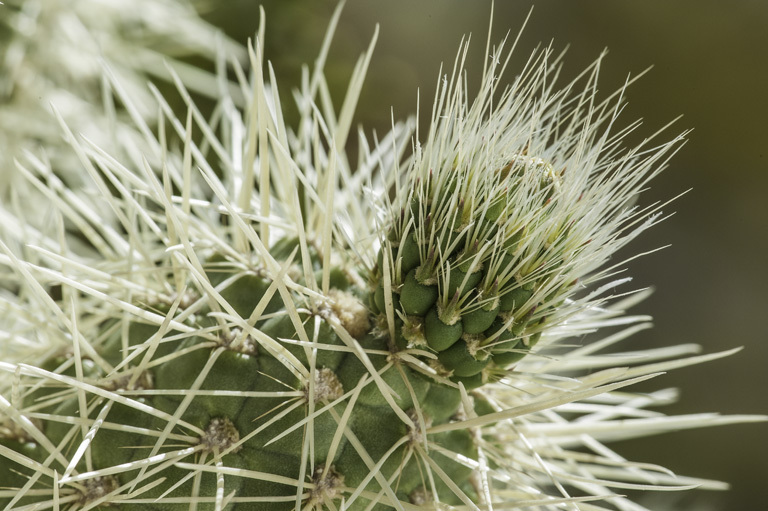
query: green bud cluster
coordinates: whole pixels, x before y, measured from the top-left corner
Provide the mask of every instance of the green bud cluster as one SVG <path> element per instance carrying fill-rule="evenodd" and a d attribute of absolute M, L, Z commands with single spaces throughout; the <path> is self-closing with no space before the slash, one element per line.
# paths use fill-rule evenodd
<path fill-rule="evenodd" d="M 390 288 L 396 321 L 395 342 L 400 349 L 415 347 L 437 353 L 438 371 L 470 389 L 482 385 L 494 371 L 500 374 L 526 355 L 539 340 L 544 323 L 559 293 L 543 296 L 542 291 L 551 287 L 551 277 L 559 263 L 544 249 L 533 254 L 527 235 L 535 225 L 545 224 L 559 188 L 561 178 L 547 161 L 516 153 L 480 187 L 454 164 L 450 170 L 416 182 L 407 206 L 402 208 L 383 243 L 372 276 L 373 297 L 370 306 L 386 324 L 385 272 L 389 272 Z M 526 211 L 527 218 L 536 218 L 530 223 L 521 223 L 518 208 L 533 208 L 535 212 Z M 556 230 L 547 243 L 551 246 L 563 233 Z"/>

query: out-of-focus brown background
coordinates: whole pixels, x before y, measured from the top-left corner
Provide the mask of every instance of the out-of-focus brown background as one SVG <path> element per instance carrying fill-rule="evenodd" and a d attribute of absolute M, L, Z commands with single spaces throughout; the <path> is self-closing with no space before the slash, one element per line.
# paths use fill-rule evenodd
<path fill-rule="evenodd" d="M 768 410 L 768 177 L 768 3 L 764 0 L 649 0 L 625 2 L 602 0 L 496 1 L 492 40 L 497 41 L 510 29 L 514 37 L 533 4 L 533 13 L 520 42 L 517 58 L 524 59 L 537 44 L 553 41 L 556 50 L 569 46 L 563 76 L 573 77 L 607 48 L 610 52 L 602 68 L 602 89 L 606 94 L 618 88 L 628 76 L 655 67 L 631 89 L 624 120 L 645 119 L 637 137 L 649 134 L 679 115 L 684 115 L 668 135 L 693 127 L 689 142 L 644 197 L 644 202 L 664 200 L 692 187 L 692 191 L 666 209 L 677 213 L 631 246 L 635 252 L 670 244 L 669 248 L 629 264 L 636 287 L 654 286 L 657 292 L 636 311 L 654 315 L 656 327 L 633 338 L 635 348 L 695 342 L 712 352 L 743 345 L 746 349 L 729 359 L 677 371 L 654 380 L 654 388 L 677 387 L 682 390 L 682 402 L 666 409 L 668 413 L 718 412 L 767 414 Z M 366 48 L 377 22 L 382 29 L 362 97 L 358 120 L 369 130 L 387 131 L 391 106 L 397 119 L 414 113 L 417 87 L 427 106 L 431 101 L 441 60 L 451 65 L 462 34 L 473 34 L 471 78 L 480 74 L 491 3 L 487 0 L 348 0 L 326 68 L 339 103 L 356 57 Z M 679 473 L 730 481 L 730 492 L 694 492 L 648 497 L 647 503 L 660 509 L 759 510 L 768 508 L 764 490 L 768 481 L 768 424 L 761 423 L 682 432 L 614 446 L 630 459 L 660 463 Z M 267 14 L 267 57 L 272 60 L 281 81 L 283 103 L 288 101 L 286 86 L 298 84 L 300 64 L 313 61 L 336 1 L 262 1 Z M 258 0 L 217 1 L 209 16 L 240 41 L 253 34 L 258 24 Z"/>

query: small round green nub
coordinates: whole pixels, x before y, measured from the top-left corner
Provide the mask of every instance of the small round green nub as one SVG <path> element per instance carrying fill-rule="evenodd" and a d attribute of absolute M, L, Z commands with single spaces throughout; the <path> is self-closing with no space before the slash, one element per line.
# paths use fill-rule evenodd
<path fill-rule="evenodd" d="M 424 315 L 433 305 L 437 301 L 438 295 L 438 289 L 436 285 L 426 285 L 419 283 L 416 277 L 416 269 L 413 269 L 407 274 L 400 293 L 400 303 L 405 313 L 409 315 Z"/>
<path fill-rule="evenodd" d="M 527 286 L 513 288 L 500 296 L 500 311 L 505 312 L 511 311 L 517 309 L 530 299 L 533 294 L 532 285 L 530 289 L 526 289 Z"/>
<path fill-rule="evenodd" d="M 385 312 L 385 293 L 383 283 L 379 283 L 376 288 L 374 292 L 373 299 L 373 304 L 375 307 L 375 312 Z"/>
<path fill-rule="evenodd" d="M 402 258 L 401 271 L 406 274 L 417 267 L 421 263 L 420 258 L 419 247 L 414 232 L 411 232 L 404 240 L 399 253 Z"/>
<path fill-rule="evenodd" d="M 488 364 L 491 360 L 487 352 L 472 350 L 469 343 L 463 341 L 454 343 L 451 347 L 443 351 L 438 354 L 438 360 L 442 363 L 444 367 L 453 371 L 453 375 L 459 377 L 471 377 L 481 372 Z"/>
<path fill-rule="evenodd" d="M 500 301 L 496 299 L 491 301 L 484 305 L 462 315 L 464 333 L 469 334 L 480 334 L 489 328 L 497 317 L 500 309 Z"/>
<path fill-rule="evenodd" d="M 527 337 L 522 335 L 529 323 L 524 320 L 517 323 L 513 324 L 511 328 L 503 329 L 504 325 L 499 317 L 486 332 L 486 336 L 491 336 L 498 333 L 500 329 L 504 330 L 487 346 L 491 349 L 493 363 L 500 367 L 505 367 L 522 359 L 538 341 L 541 336 L 541 332 L 537 332 Z"/>
<path fill-rule="evenodd" d="M 485 336 L 488 337 L 496 336 L 491 343 L 496 344 L 514 339 L 519 339 L 526 325 L 525 321 L 513 322 L 512 325 L 505 326 L 505 322 L 501 316 L 496 318 L 490 327 L 485 332 Z"/>
<path fill-rule="evenodd" d="M 463 295 L 470 291 L 479 284 L 483 277 L 483 270 L 478 270 L 470 274 L 468 278 L 466 278 L 466 283 L 464 284 L 465 277 L 467 277 L 467 273 L 468 267 L 462 268 L 464 265 L 452 268 L 449 275 L 449 279 L 446 293 L 448 296 L 452 296 L 460 289 L 460 295 Z"/>
<path fill-rule="evenodd" d="M 455 375 L 451 377 L 451 380 L 457 383 L 461 382 L 464 386 L 466 390 L 471 390 L 479 387 L 485 384 L 484 376 L 482 371 L 472 376 L 466 377 L 460 377 Z"/>
<path fill-rule="evenodd" d="M 426 314 L 424 323 L 425 335 L 429 346 L 436 351 L 440 352 L 448 348 L 461 338 L 463 331 L 462 321 L 460 320 L 451 325 L 446 324 L 440 319 L 436 308 L 433 308 Z"/>
<path fill-rule="evenodd" d="M 526 355 L 528 350 L 521 341 L 519 338 L 496 345 L 493 349 L 492 359 L 494 364 L 500 367 L 505 367 L 522 359 Z"/>

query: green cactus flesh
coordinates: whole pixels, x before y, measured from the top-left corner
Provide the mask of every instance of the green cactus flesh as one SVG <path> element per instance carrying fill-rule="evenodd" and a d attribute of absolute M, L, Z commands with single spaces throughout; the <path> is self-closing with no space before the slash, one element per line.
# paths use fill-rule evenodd
<path fill-rule="evenodd" d="M 456 420 L 464 412 L 459 388 L 444 384 L 400 361 L 395 343 L 371 326 L 371 314 L 356 295 L 366 296 L 338 271 L 332 272 L 330 295 L 347 304 L 348 319 L 340 311 L 300 309 L 296 318 L 287 313 L 276 293 L 262 304 L 271 280 L 254 273 L 237 276 L 224 257 L 216 255 L 207 259 L 208 279 L 242 318 L 249 318 L 259 305 L 264 309 L 254 329 L 277 342 L 263 343 L 236 327 L 220 328 L 212 317 L 209 303 L 185 320 L 195 334 L 155 344 L 146 372 L 131 372 L 140 357 L 125 365 L 127 354 L 162 334 L 157 326 L 133 320 L 126 325 L 118 318 L 102 325 L 105 340 L 96 346 L 99 357 L 120 370 L 108 376 L 86 355 L 77 365 L 71 352 L 50 359 L 42 368 L 60 377 L 77 378 L 97 388 L 124 394 L 131 402 L 100 401 L 94 392 L 88 404 L 90 415 L 104 412 L 102 425 L 76 469 L 81 474 L 133 463 L 133 468 L 84 479 L 62 494 L 72 505 L 87 507 L 110 493 L 132 494 L 150 510 L 186 510 L 194 499 L 198 509 L 214 509 L 218 477 L 212 470 L 195 472 L 182 463 L 204 465 L 206 460 L 219 455 L 224 466 L 242 470 L 248 477 L 225 476 L 222 495 L 238 497 L 226 509 L 274 510 L 295 508 L 297 500 L 320 504 L 326 499 L 362 491 L 349 507 L 363 510 L 373 503 L 385 510 L 393 500 L 420 502 L 435 495 L 445 503 L 462 502 L 440 477 L 431 482 L 425 477 L 427 456 L 467 494 L 471 469 L 456 460 L 460 457 L 477 458 L 470 431 L 464 429 L 425 435 L 426 428 Z M 80 396 L 60 380 L 50 379 L 47 384 L 31 388 L 23 394 L 24 405 L 44 419 L 34 425 L 68 460 L 79 445 Z M 13 506 L 23 506 L 45 500 L 34 493 L 45 486 L 34 478 L 35 470 L 6 455 L 0 462 L 0 487 L 29 489 Z M 6 429 L 0 444 L 37 464 L 45 464 L 51 453 L 22 430 Z M 337 318 L 367 356 L 365 362 L 338 336 L 330 321 Z M 155 303 L 144 308 L 163 314 L 171 310 L 168 304 Z M 284 257 L 284 241 L 271 252 Z M 1 507 L 13 499 L 0 498 Z M 110 503 L 109 509 L 121 508 L 120 504 Z M 439 453 L 440 448 L 456 457 Z"/>
<path fill-rule="evenodd" d="M 88 414 L 102 412 L 104 422 L 76 468 L 79 474 L 109 469 L 107 475 L 75 481 L 69 502 L 91 508 L 112 495 L 133 494 L 154 511 L 188 509 L 191 501 L 200 509 L 213 509 L 224 496 L 236 496 L 227 509 L 272 510 L 296 508 L 297 502 L 318 504 L 344 495 L 353 510 L 392 505 L 394 501 L 423 503 L 430 499 L 456 505 L 473 493 L 471 465 L 458 460 L 477 458 L 471 430 L 458 428 L 432 434 L 426 430 L 480 410 L 466 410 L 458 382 L 470 390 L 509 370 L 537 342 L 550 305 L 536 290 L 548 281 L 546 274 L 533 267 L 537 260 L 516 248 L 522 229 L 510 225 L 505 195 L 493 189 L 487 206 L 466 219 L 457 196 L 426 199 L 427 193 L 411 201 L 411 231 L 394 222 L 387 237 L 404 242 L 384 244 L 367 286 L 336 266 L 327 273 L 329 305 L 309 305 L 305 296 L 283 296 L 264 271 L 244 271 L 218 252 L 206 260 L 206 278 L 234 314 L 250 321 L 248 331 L 216 320 L 222 304 L 196 295 L 176 300 L 176 312 L 169 303 L 140 303 L 145 310 L 183 319 L 190 333 L 174 337 L 154 323 L 114 319 L 102 325 L 101 343 L 94 343 L 99 357 L 117 369 L 108 375 L 86 356 L 77 365 L 70 354 L 49 360 L 44 369 L 113 392 L 124 392 L 129 402 L 94 400 Z M 26 406 L 44 419 L 38 425 L 48 441 L 69 460 L 78 446 L 76 420 L 82 412 L 82 395 L 66 390 L 62 380 L 51 379 L 49 384 L 33 386 L 24 396 Z M 544 219 L 556 185 L 549 166 L 526 159 L 496 172 L 506 189 L 517 186 L 524 169 L 533 167 L 536 195 Z M 39 502 L 33 490 L 41 485 L 18 458 L 4 457 L 0 469 L 3 484 L 31 490 L 14 502 L 18 506 Z M 7 431 L 1 445 L 43 465 L 51 454 L 23 431 Z M 313 272 L 319 287 L 323 282 L 321 255 L 309 245 L 310 274 L 300 261 L 292 261 L 298 283 Z M 280 265 L 299 251 L 299 239 L 284 238 L 273 245 L 269 253 Z M 431 225 L 430 210 L 455 207 L 448 225 Z M 214 469 L 199 467 L 212 458 L 238 472 L 221 480 Z M 386 300 L 384 264 L 390 264 L 390 300 Z M 440 468 L 441 477 L 427 477 L 433 463 Z M 142 356 L 125 363 L 135 348 L 142 347 Z M 144 357 L 146 371 L 130 370 Z M 496 250 L 478 250 L 479 243 L 496 245 Z M 193 314 L 177 315 L 189 306 L 196 307 Z M 456 190 L 459 182 L 441 186 Z"/>

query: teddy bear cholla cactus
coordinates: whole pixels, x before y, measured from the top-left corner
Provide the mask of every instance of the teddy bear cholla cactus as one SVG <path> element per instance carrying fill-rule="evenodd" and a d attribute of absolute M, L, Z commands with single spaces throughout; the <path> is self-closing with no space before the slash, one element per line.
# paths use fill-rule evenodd
<path fill-rule="evenodd" d="M 643 353 L 599 354 L 645 326 L 647 318 L 622 314 L 639 296 L 609 301 L 616 265 L 603 267 L 610 256 L 657 220 L 658 206 L 636 209 L 631 203 L 681 140 L 623 150 L 620 144 L 626 130 L 610 134 L 621 104 L 619 96 L 600 103 L 594 96 L 598 64 L 585 73 L 580 93 L 575 82 L 558 91 L 551 87 L 558 63 L 547 51 L 536 53 L 508 88 L 497 91 L 501 51 L 495 49 L 476 100 L 468 102 L 463 73 L 464 45 L 451 76 L 440 85 L 426 141 L 420 145 L 410 122 L 394 125 L 391 134 L 372 146 L 360 133 L 355 171 L 344 153 L 355 105 L 373 46 L 360 60 L 337 116 L 321 71 L 331 36 L 327 37 L 317 67 L 296 94 L 301 120 L 295 131 L 286 127 L 273 74 L 266 80 L 258 43 L 250 52 L 252 75 L 233 69 L 249 102 L 243 111 L 236 109 L 222 75 L 219 104 L 207 119 L 175 77 L 188 111 L 178 116 L 154 87 L 161 120 L 151 129 L 113 74 L 105 74 L 136 128 L 122 140 L 135 157 L 123 162 L 58 122 L 94 187 L 69 191 L 46 161 L 31 155 L 17 166 L 26 185 L 44 194 L 51 205 L 49 230 L 4 224 L 0 258 L 8 285 L 2 296 L 3 344 L 0 444 L 0 502 L 8 509 L 128 509 L 140 504 L 150 509 L 376 509 L 529 507 L 547 509 L 642 509 L 613 491 L 628 488 L 722 487 L 719 483 L 675 477 L 661 467 L 626 461 L 601 443 L 601 439 L 629 438 L 657 431 L 746 420 L 710 415 L 666 418 L 646 408 L 671 400 L 670 392 L 636 395 L 615 391 L 672 368 L 726 355 L 693 356 L 696 346 L 672 347 Z M 569 349 L 562 340 L 605 327 L 629 325 L 600 341 Z M 129 120 L 115 117 L 125 134 Z"/>

